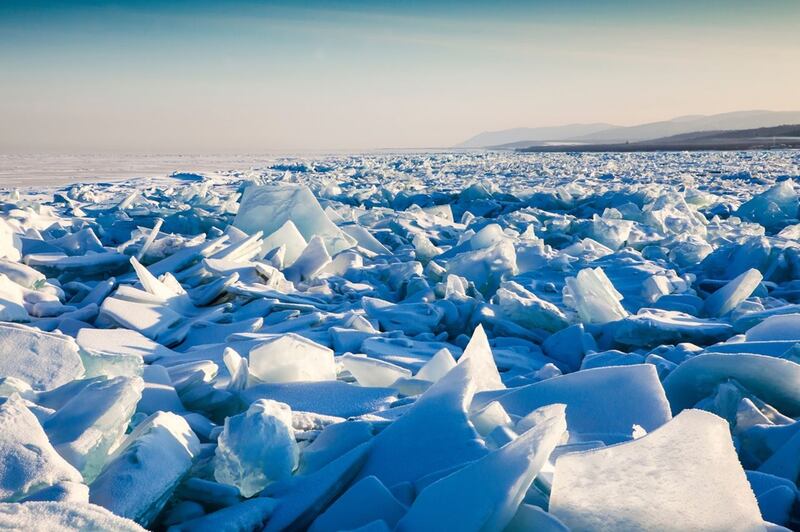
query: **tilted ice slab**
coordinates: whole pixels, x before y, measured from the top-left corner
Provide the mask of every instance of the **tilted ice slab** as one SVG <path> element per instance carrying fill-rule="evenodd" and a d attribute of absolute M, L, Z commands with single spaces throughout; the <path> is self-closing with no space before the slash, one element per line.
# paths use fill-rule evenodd
<path fill-rule="evenodd" d="M 594 269 L 584 269 L 579 272 L 576 277 L 567 277 L 564 291 L 566 303 L 576 309 L 580 317 L 584 322 L 601 324 L 622 319 L 629 314 L 619 302 L 624 298 L 615 288 L 602 269 L 598 267 Z"/>
<path fill-rule="evenodd" d="M 165 505 L 178 483 L 191 466 L 193 458 L 201 451 L 199 441 L 185 420 L 176 414 L 159 412 L 146 419 L 128 435 L 90 487 L 90 501 L 106 508 L 117 514 L 147 526 Z"/>
<path fill-rule="evenodd" d="M 682 410 L 694 406 L 699 401 L 712 393 L 717 384 L 733 378 L 748 390 L 785 414 L 795 416 L 800 415 L 800 396 L 797 391 L 800 387 L 800 364 L 787 360 L 769 356 L 753 354 L 730 354 L 706 353 L 688 359 L 671 372 L 664 381 L 664 389 L 670 402 L 672 412 L 676 414 Z"/>
<path fill-rule="evenodd" d="M 167 357 L 176 353 L 175 352 L 131 329 L 94 329 L 84 328 L 79 331 L 75 339 L 82 348 L 102 353 L 125 355 L 137 355 L 147 362 L 153 362 L 162 357 Z"/>
<path fill-rule="evenodd" d="M 395 529 L 400 531 L 435 530 L 451 529 L 456 530 L 502 530 L 512 519 L 526 492 L 567 428 L 563 405 L 552 405 L 542 408 L 541 420 L 535 426 L 506 445 L 484 457 L 473 462 L 423 489 Z"/>
<path fill-rule="evenodd" d="M 423 476 L 480 458 L 485 455 L 487 451 L 469 420 L 466 411 L 477 385 L 472 376 L 478 371 L 473 358 L 459 364 L 423 394 L 405 414 L 386 428 L 372 440 L 372 445 L 366 462 L 359 473 L 359 478 L 373 475 L 390 487 L 400 482 L 412 482 Z"/>
<path fill-rule="evenodd" d="M 653 309 L 642 309 L 635 315 L 628 316 L 616 324 L 614 339 L 621 344 L 636 347 L 652 347 L 666 343 L 675 344 L 683 342 L 693 342 L 705 344 L 721 340 L 731 335 L 734 330 L 730 324 L 713 320 L 701 319 L 681 312 Z"/>
<path fill-rule="evenodd" d="M 90 481 L 94 479 L 105 462 L 109 452 L 125 433 L 129 421 L 141 396 L 144 384 L 140 377 L 116 377 L 111 379 L 95 379 L 83 388 L 44 423 L 44 428 L 56 449 Z"/>
<path fill-rule="evenodd" d="M 307 241 L 314 236 L 322 236 L 329 253 L 333 254 L 353 246 L 355 241 L 331 222 L 309 189 L 303 185 L 289 184 L 277 184 L 273 185 L 250 186 L 245 189 L 237 215 L 233 222 L 234 226 L 250 233 L 260 231 L 270 236 L 288 221 L 292 222 Z"/>
<path fill-rule="evenodd" d="M 750 269 L 737 277 L 715 292 L 705 300 L 704 309 L 709 316 L 723 316 L 732 310 L 739 304 L 750 296 L 762 280 L 763 276 L 759 270 L 754 269 Z"/>
<path fill-rule="evenodd" d="M 791 340 L 800 342 L 800 313 L 791 313 L 793 314 L 777 315 L 768 317 L 760 323 L 749 329 L 746 333 L 747 341 L 770 341 Z"/>
<path fill-rule="evenodd" d="M 57 387 L 83 375 L 84 369 L 77 345 L 73 339 L 64 335 L 44 332 L 27 326 L 0 323 L 0 359 L 0 375 L 16 377 L 26 382 L 35 390 L 47 390 Z"/>
<path fill-rule="evenodd" d="M 250 374 L 260 382 L 271 383 L 279 383 L 335 380 L 336 374 L 332 350 L 301 336 L 290 333 L 277 335 L 266 340 L 250 350 L 248 356 Z"/>
<path fill-rule="evenodd" d="M 309 528 L 309 532 L 335 532 L 341 530 L 351 530 L 359 528 L 377 520 L 384 522 L 390 527 L 394 527 L 399 519 L 406 513 L 406 508 L 375 476 L 368 476 L 355 483 L 322 513 L 316 518 Z"/>
<path fill-rule="evenodd" d="M 671 419 L 668 401 L 653 365 L 648 364 L 632 365 L 591 369 L 556 377 L 510 390 L 504 393 L 490 392 L 478 395 L 473 403 L 473 410 L 496 400 L 511 414 L 525 416 L 543 406 L 559 403 L 565 404 L 567 421 L 571 437 L 585 439 L 599 439 L 609 444 L 631 438 L 634 425 L 638 425 L 651 432 Z"/>
<path fill-rule="evenodd" d="M 660 428 L 634 441 L 600 449 L 563 455 L 557 460 L 549 508 L 554 515 L 572 530 L 614 531 L 635 530 L 726 530 L 749 531 L 764 530 L 764 524 L 755 498 L 733 447 L 727 422 L 711 413 L 688 409 Z"/>
<path fill-rule="evenodd" d="M 15 501 L 62 482 L 82 483 L 83 479 L 80 473 L 57 453 L 49 441 L 39 422 L 25 405 L 23 400 L 17 395 L 13 395 L 0 406 L 0 458 L 0 496 L 0 501 Z"/>
<path fill-rule="evenodd" d="M 264 528 L 264 532 L 275 532 L 288 529 L 305 529 L 318 514 L 337 498 L 361 468 L 369 450 L 370 442 L 360 445 L 331 462 L 321 469 L 308 475 L 296 477 L 285 484 L 273 484 L 266 489 L 264 494 L 278 499 L 277 507 Z"/>

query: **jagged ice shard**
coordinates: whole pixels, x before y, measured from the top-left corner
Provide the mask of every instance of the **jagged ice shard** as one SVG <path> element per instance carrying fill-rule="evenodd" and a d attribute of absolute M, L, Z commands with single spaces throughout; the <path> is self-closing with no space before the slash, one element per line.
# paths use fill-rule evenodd
<path fill-rule="evenodd" d="M 0 188 L 0 528 L 15 530 L 346 530 L 779 530 L 800 524 L 800 227 L 796 153 L 770 152 L 539 154 L 500 152 L 388 153 L 271 159 L 245 172 L 223 171 L 14 191 Z"/>

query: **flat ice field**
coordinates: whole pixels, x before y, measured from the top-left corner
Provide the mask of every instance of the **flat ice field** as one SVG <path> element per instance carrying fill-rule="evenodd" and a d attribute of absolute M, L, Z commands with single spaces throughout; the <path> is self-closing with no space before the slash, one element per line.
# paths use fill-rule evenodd
<path fill-rule="evenodd" d="M 0 530 L 335 531 L 781 530 L 800 527 L 800 245 L 799 152 L 587 154 L 420 153 L 283 159 L 259 167 L 115 182 L 0 190 Z"/>

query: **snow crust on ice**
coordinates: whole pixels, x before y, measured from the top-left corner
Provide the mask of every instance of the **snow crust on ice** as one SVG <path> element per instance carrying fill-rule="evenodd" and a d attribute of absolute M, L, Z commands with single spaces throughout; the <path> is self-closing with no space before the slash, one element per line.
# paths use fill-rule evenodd
<path fill-rule="evenodd" d="M 754 495 L 736 455 L 726 421 L 712 414 L 697 410 L 686 410 L 660 428 L 634 441 L 600 449 L 566 454 L 557 459 L 549 509 L 556 517 L 572 530 L 764 530 L 761 514 Z"/>
<path fill-rule="evenodd" d="M 0 501 L 15 501 L 62 482 L 72 482 L 81 483 L 83 479 L 80 473 L 56 452 L 38 421 L 18 395 L 13 395 L 0 406 L 0 477 Z"/>
<path fill-rule="evenodd" d="M 800 161 L 796 152 L 611 154 L 383 153 L 268 159 L 244 172 L 233 170 L 0 192 L 0 529 L 184 530 L 402 530 L 761 529 L 798 528 L 800 457 L 800 200 L 796 188 Z"/>

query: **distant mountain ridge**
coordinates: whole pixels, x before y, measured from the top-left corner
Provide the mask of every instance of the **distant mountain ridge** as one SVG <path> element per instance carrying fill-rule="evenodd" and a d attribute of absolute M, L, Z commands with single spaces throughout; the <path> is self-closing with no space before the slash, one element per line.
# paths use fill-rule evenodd
<path fill-rule="evenodd" d="M 561 126 L 530 128 L 516 128 L 498 131 L 483 132 L 458 145 L 457 147 L 468 148 L 476 148 L 502 145 L 522 141 L 547 141 L 557 139 L 575 138 L 599 133 L 605 131 L 609 131 L 623 127 L 605 123 L 592 123 L 590 124 L 572 124 Z"/>
<path fill-rule="evenodd" d="M 516 128 L 507 130 L 481 133 L 458 145 L 458 147 L 491 147 L 516 148 L 528 145 L 541 145 L 549 143 L 604 143 L 637 142 L 658 139 L 675 135 L 708 131 L 740 130 L 800 123 L 800 111 L 781 111 L 751 110 L 708 115 L 693 115 L 677 117 L 671 120 L 661 121 L 625 127 L 599 123 L 535 128 Z"/>
<path fill-rule="evenodd" d="M 794 149 L 800 148 L 800 124 L 795 124 L 749 129 L 692 132 L 674 135 L 661 138 L 630 142 L 613 142 L 549 145 L 531 145 L 517 150 L 523 152 L 638 152 L 661 151 L 753 150 Z"/>

